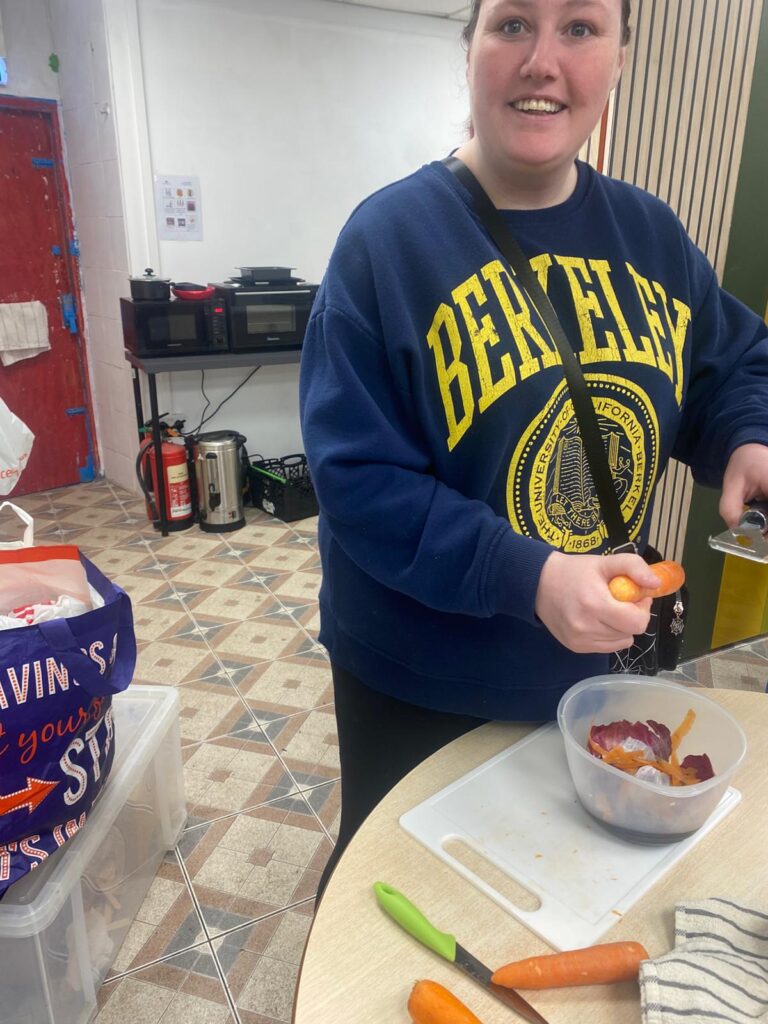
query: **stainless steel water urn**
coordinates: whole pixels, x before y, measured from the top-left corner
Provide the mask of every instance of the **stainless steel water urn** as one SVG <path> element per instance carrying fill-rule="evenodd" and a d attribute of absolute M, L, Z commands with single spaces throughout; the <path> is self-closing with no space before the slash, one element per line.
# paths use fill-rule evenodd
<path fill-rule="evenodd" d="M 198 435 L 194 442 L 194 460 L 197 486 L 200 528 L 205 532 L 225 532 L 238 529 L 244 525 L 243 490 L 246 437 L 235 431 L 221 430 Z"/>

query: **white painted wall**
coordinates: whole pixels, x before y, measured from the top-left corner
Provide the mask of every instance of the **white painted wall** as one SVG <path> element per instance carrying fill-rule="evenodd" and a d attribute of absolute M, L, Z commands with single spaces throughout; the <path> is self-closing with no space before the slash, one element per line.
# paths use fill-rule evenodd
<path fill-rule="evenodd" d="M 48 6 L 43 0 L 0 0 L 0 17 L 5 43 L 9 79 L 7 86 L 0 86 L 0 94 L 50 99 L 59 99 L 58 75 L 49 68 L 49 58 L 53 48 Z"/>
<path fill-rule="evenodd" d="M 95 418 L 103 472 L 111 480 L 131 490 L 136 488 L 133 465 L 137 446 L 137 431 L 132 395 L 131 370 L 124 358 L 118 299 L 124 293 L 128 267 L 122 195 L 102 0 L 48 0 L 53 47 L 59 57 L 61 109 L 75 223 L 80 245 L 80 265 L 84 288 L 87 346 Z"/>
<path fill-rule="evenodd" d="M 203 191 L 205 239 L 202 243 L 160 242 L 162 272 L 183 279 L 220 279 L 241 263 L 294 265 L 308 279 L 318 280 L 325 268 L 329 249 L 351 208 L 375 188 L 444 153 L 461 135 L 466 114 L 463 92 L 463 54 L 458 43 L 460 26 L 430 18 L 371 10 L 315 0 L 139 0 L 139 18 L 152 163 L 155 173 L 198 173 Z"/>
<path fill-rule="evenodd" d="M 138 17 L 132 29 L 131 0 L 106 0 L 126 205 L 131 273 L 140 273 L 147 264 L 171 279 L 207 282 L 226 279 L 239 264 L 289 265 L 309 281 L 320 281 L 340 227 L 358 201 L 378 187 L 441 155 L 462 140 L 466 115 L 460 25 L 438 19 L 356 7 L 322 0 L 136 0 Z M 270 457 L 302 450 L 298 417 L 297 366 L 263 367 L 206 427 L 240 429 L 248 438 L 248 450 Z M 204 228 L 203 242 L 158 242 L 147 227 L 153 174 L 197 174 L 201 182 Z M 196 426 L 204 405 L 199 372 L 170 374 L 162 407 L 187 415 L 188 429 Z M 205 386 L 213 408 L 246 376 L 246 370 L 207 372 Z M 146 118 L 146 153 L 142 153 L 142 119 Z M 133 53 L 129 42 L 135 29 L 137 38 Z"/>

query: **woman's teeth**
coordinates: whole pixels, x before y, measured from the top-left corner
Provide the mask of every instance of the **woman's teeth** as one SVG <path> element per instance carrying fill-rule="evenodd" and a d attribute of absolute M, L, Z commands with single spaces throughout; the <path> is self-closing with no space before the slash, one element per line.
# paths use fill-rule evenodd
<path fill-rule="evenodd" d="M 546 113 L 554 114 L 563 109 L 563 105 L 548 100 L 538 99 L 528 99 L 514 102 L 512 105 L 516 110 L 523 112 Z"/>

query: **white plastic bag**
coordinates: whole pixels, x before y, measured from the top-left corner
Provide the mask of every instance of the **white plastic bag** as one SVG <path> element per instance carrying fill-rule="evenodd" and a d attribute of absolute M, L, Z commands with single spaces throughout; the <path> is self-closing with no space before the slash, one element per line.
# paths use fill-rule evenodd
<path fill-rule="evenodd" d="M 68 618 L 78 616 L 90 610 L 86 604 L 66 595 L 61 595 L 58 599 L 45 604 L 29 605 L 25 607 L 14 609 L 12 614 L 8 615 L 0 614 L 0 631 L 52 620 L 58 618 Z M 103 607 L 105 602 L 102 596 L 89 583 L 90 601 L 91 608 L 95 609 Z"/>
<path fill-rule="evenodd" d="M 0 398 L 0 494 L 8 494 L 16 485 L 27 463 L 35 437 L 25 423 L 10 410 L 4 401 Z"/>
<path fill-rule="evenodd" d="M 21 519 L 25 527 L 22 540 L 18 541 L 8 541 L 0 542 L 0 550 L 12 550 L 30 547 L 34 546 L 34 524 L 32 516 L 17 505 L 10 501 L 5 501 L 0 504 L 0 514 L 2 514 L 4 509 L 9 509 Z"/>
<path fill-rule="evenodd" d="M 58 618 L 68 618 L 83 614 L 90 609 L 85 604 L 67 595 L 61 595 L 56 600 L 52 599 L 44 603 L 30 604 L 13 609 L 10 614 L 0 614 L 0 630 L 19 627 L 49 621 Z"/>
<path fill-rule="evenodd" d="M 0 514 L 6 507 L 16 513 L 26 525 L 22 542 L 17 541 L 0 543 L 0 616 L 11 616 L 15 609 L 31 605 L 46 605 L 57 602 L 64 595 L 83 605 L 82 611 L 92 608 L 90 589 L 77 547 L 70 545 L 33 546 L 33 521 L 30 515 L 12 502 L 0 502 Z M 72 610 L 60 614 L 64 617 L 82 612 Z"/>

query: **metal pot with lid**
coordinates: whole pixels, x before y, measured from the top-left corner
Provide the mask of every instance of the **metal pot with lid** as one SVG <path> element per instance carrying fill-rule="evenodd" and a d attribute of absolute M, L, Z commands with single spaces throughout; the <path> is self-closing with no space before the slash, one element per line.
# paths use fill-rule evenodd
<path fill-rule="evenodd" d="M 170 293 L 171 283 L 170 279 L 162 279 L 156 276 L 152 268 L 146 268 L 143 275 L 129 278 L 130 284 L 131 298 L 137 301 L 162 301 L 170 299 Z"/>
<path fill-rule="evenodd" d="M 200 529 L 205 532 L 226 532 L 241 528 L 245 523 L 243 500 L 243 489 L 247 459 L 245 452 L 246 437 L 236 431 L 220 430 L 197 435 L 193 441 L 194 462 L 197 486 Z"/>

